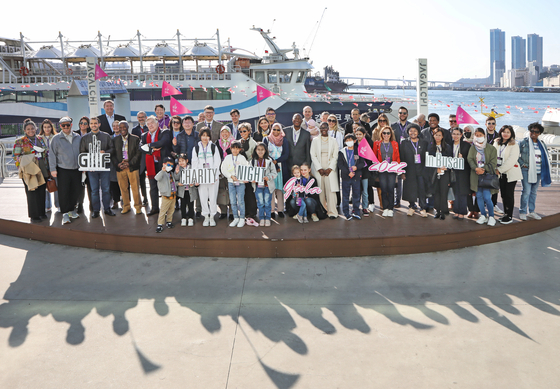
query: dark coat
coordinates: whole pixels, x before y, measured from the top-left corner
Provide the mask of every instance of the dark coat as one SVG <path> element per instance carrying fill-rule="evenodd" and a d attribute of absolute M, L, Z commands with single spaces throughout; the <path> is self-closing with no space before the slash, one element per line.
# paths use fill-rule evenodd
<path fill-rule="evenodd" d="M 431 128 L 427 127 L 429 128 L 426 128 L 421 131 L 420 138 L 428 142 L 428 147 L 432 148 L 431 147 L 431 145 L 435 143 L 433 137 Z M 444 140 L 447 145 L 453 144 L 453 140 L 450 132 L 446 129 L 439 127 L 443 130 L 444 136 Z"/>
<path fill-rule="evenodd" d="M 397 143 L 401 143 L 402 138 L 408 138 L 408 130 L 411 124 L 411 123 L 407 121 L 405 126 L 404 133 L 401 129 L 399 120 L 391 125 L 391 129 L 392 127 Z"/>
<path fill-rule="evenodd" d="M 128 134 L 128 155 L 129 169 L 131 172 L 140 169 L 140 163 L 142 155 L 140 148 L 140 138 L 132 134 Z M 112 158 L 113 166 L 115 166 L 117 172 L 122 171 L 118 166 L 123 160 L 122 150 L 123 144 L 123 139 L 120 135 L 112 139 L 114 145 L 113 152 L 111 158 Z"/>
<path fill-rule="evenodd" d="M 327 212 L 323 207 L 320 201 L 318 194 L 311 194 L 306 197 L 312 198 L 316 201 L 317 205 L 316 213 L 318 218 L 322 220 L 327 218 Z M 290 217 L 294 216 L 298 213 L 299 209 L 294 209 L 291 205 L 291 200 L 294 195 L 293 192 L 285 202 L 286 211 Z M 311 185 L 311 189 L 317 187 L 317 182 L 311 174 L 310 177 L 314 179 L 314 183 Z"/>
<path fill-rule="evenodd" d="M 298 141 L 295 146 L 293 142 L 294 131 L 294 127 L 292 126 L 284 128 L 285 136 L 289 143 L 290 153 L 288 161 L 290 171 L 293 165 L 300 165 L 305 162 L 311 167 L 311 158 L 310 154 L 311 140 L 310 133 L 302 128 L 298 131 L 300 132 Z"/>
<path fill-rule="evenodd" d="M 437 173 L 437 168 L 425 167 L 424 172 L 424 176 L 426 187 L 426 194 L 434 194 L 434 185 Z M 443 156 L 452 157 L 452 149 L 450 145 L 446 144 L 444 149 L 441 154 Z M 433 156 L 437 155 L 436 154 L 436 148 L 435 143 L 428 147 L 428 153 Z M 446 171 L 445 174 L 449 176 L 449 171 Z"/>
<path fill-rule="evenodd" d="M 142 134 L 148 131 L 148 129 L 147 125 L 144 125 L 143 127 L 138 124 L 138 125 L 134 127 L 131 131 L 132 134 L 138 136 L 136 137 L 141 138 Z"/>
<path fill-rule="evenodd" d="M 100 125 L 100 131 L 102 131 L 110 135 L 114 135 L 112 128 L 109 124 L 109 123 L 105 114 L 103 114 L 98 116 L 99 121 Z M 115 121 L 119 121 L 126 120 L 124 116 L 114 113 L 114 119 Z"/>
<path fill-rule="evenodd" d="M 352 127 L 353 123 L 354 123 L 352 119 L 345 124 L 345 135 L 351 133 L 353 133 L 353 129 Z M 361 126 L 365 128 L 367 132 L 371 137 L 372 133 L 372 130 L 370 124 L 360 120 L 359 122 Z"/>
<path fill-rule="evenodd" d="M 141 151 L 145 154 L 152 154 L 154 148 L 160 148 L 161 156 L 161 160 L 165 159 L 166 157 L 171 156 L 172 145 L 171 140 L 171 130 L 164 130 L 158 129 L 159 133 L 158 137 L 158 141 L 150 143 L 150 148 L 148 152 Z M 142 135 L 141 141 L 141 145 L 147 144 L 147 136 L 150 132 L 147 132 Z"/>
<path fill-rule="evenodd" d="M 454 169 L 455 176 L 457 181 L 451 185 L 453 189 L 454 195 L 470 195 L 470 173 L 471 169 L 467 159 L 469 151 L 472 145 L 462 139 L 459 146 L 459 152 L 464 160 L 464 170 L 460 170 Z M 453 144 L 451 147 L 453 148 Z"/>
<path fill-rule="evenodd" d="M 403 200 L 410 202 L 416 202 L 419 196 L 418 187 L 418 182 L 417 180 L 418 176 L 424 177 L 423 172 L 425 168 L 425 156 L 428 146 L 427 142 L 423 140 L 418 140 L 417 149 L 415 149 L 411 141 L 407 139 L 400 144 L 400 152 L 401 162 L 405 162 L 408 164 L 405 168 L 405 179 L 403 182 L 403 194 L 402 196 Z M 421 160 L 419 171 L 415 158 L 416 150 L 420 156 Z"/>
<path fill-rule="evenodd" d="M 358 155 L 358 152 L 357 148 L 354 148 L 354 156 L 359 158 L 358 159 L 354 158 L 354 164 L 356 167 L 355 175 L 351 178 L 349 177 L 350 171 L 346 153 L 348 147 L 346 147 L 339 151 L 338 157 L 337 166 L 340 171 L 340 176 L 342 181 L 356 180 L 357 179 L 362 180 L 362 170 L 365 168 L 366 164 L 364 159 Z"/>

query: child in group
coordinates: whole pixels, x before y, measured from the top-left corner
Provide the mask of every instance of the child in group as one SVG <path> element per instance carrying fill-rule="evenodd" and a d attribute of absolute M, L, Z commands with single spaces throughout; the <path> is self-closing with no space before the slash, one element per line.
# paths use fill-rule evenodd
<path fill-rule="evenodd" d="M 157 234 L 163 232 L 163 225 L 166 220 L 166 228 L 173 228 L 172 220 L 176 202 L 177 188 L 177 184 L 172 174 L 173 170 L 174 160 L 170 157 L 166 157 L 163 162 L 162 168 L 163 169 L 156 174 L 155 178 L 162 200 L 158 220 L 158 225 L 156 229 Z"/>
<path fill-rule="evenodd" d="M 174 178 L 177 182 L 177 196 L 180 200 L 181 218 L 182 216 L 181 226 L 187 226 L 187 217 L 188 219 L 188 225 L 189 227 L 194 225 L 194 201 L 191 197 L 191 186 L 183 184 L 181 181 L 181 171 L 192 168 L 188 163 L 188 155 L 183 153 L 178 155 L 178 164 L 175 169 Z"/>
<path fill-rule="evenodd" d="M 306 205 L 305 200 L 305 192 L 300 192 L 294 191 L 292 195 L 292 199 L 290 201 L 292 209 L 299 209 L 298 213 L 293 217 L 301 223 L 308 223 Z M 299 165 L 294 165 L 292 168 L 292 175 L 296 180 L 294 187 L 304 186 L 302 182 L 301 171 Z"/>
<path fill-rule="evenodd" d="M 268 149 L 261 141 L 254 149 L 251 162 L 253 167 L 264 167 L 265 169 L 263 180 L 259 182 L 253 181 L 253 187 L 255 191 L 255 195 L 257 200 L 257 206 L 259 214 L 260 226 L 265 226 L 267 227 L 271 225 L 271 196 L 275 189 L 275 179 L 277 175 L 276 168 L 273 161 L 269 156 Z"/>
<path fill-rule="evenodd" d="M 360 187 L 362 174 L 362 168 L 366 166 L 363 158 L 359 156 L 355 143 L 357 138 L 353 133 L 349 133 L 344 138 L 346 147 L 339 151 L 338 162 L 338 167 L 341 172 L 342 190 L 342 206 L 344 215 L 347 220 L 356 219 L 361 220 L 360 211 L 360 203 L 361 191 Z M 349 204 L 350 190 L 352 190 L 352 199 L 353 211 L 350 215 Z"/>
<path fill-rule="evenodd" d="M 234 220 L 228 225 L 231 227 L 243 227 L 245 224 L 245 203 L 244 199 L 245 191 L 245 182 L 240 180 L 236 177 L 237 171 L 237 166 L 247 166 L 248 163 L 245 157 L 241 154 L 242 146 L 239 141 L 233 141 L 230 146 L 231 154 L 226 155 L 221 166 L 221 172 L 223 176 L 227 177 L 230 203 Z"/>

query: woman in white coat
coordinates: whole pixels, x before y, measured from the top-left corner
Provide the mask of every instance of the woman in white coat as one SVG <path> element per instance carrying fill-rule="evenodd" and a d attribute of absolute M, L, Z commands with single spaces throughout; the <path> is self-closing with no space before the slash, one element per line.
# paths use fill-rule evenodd
<path fill-rule="evenodd" d="M 339 192 L 339 184 L 337 164 L 339 147 L 336 139 L 329 135 L 329 128 L 327 123 L 321 123 L 320 128 L 320 136 L 312 140 L 310 152 L 312 164 L 312 175 L 317 180 L 317 184 L 321 189 L 319 196 L 322 205 L 327 211 L 329 218 L 333 219 L 338 217 L 337 202 L 336 192 Z"/>
<path fill-rule="evenodd" d="M 520 153 L 519 146 L 515 140 L 515 132 L 512 127 L 508 125 L 504 125 L 500 130 L 497 138 L 494 142 L 494 146 L 497 150 L 498 157 L 496 173 L 500 178 L 500 191 L 504 208 L 504 216 L 499 221 L 503 224 L 508 224 L 512 222 L 512 217 L 514 206 L 514 193 L 517 181 L 522 180 L 522 173 L 518 161 Z"/>
<path fill-rule="evenodd" d="M 204 128 L 199 132 L 200 142 L 194 147 L 192 155 L 192 169 L 198 169 L 205 168 L 218 170 L 215 176 L 215 182 L 204 184 L 200 184 L 198 187 L 199 199 L 201 204 L 202 212 L 205 218 L 203 225 L 205 227 L 209 226 L 213 227 L 217 225 L 214 218 L 217 212 L 217 198 L 219 181 L 219 177 L 221 161 L 220 153 L 216 145 L 210 142 L 211 136 L 211 132 L 209 128 Z"/>

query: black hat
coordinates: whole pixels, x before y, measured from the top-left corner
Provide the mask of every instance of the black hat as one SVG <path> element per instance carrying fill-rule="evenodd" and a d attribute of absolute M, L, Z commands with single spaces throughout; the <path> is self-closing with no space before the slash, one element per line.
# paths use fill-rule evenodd
<path fill-rule="evenodd" d="M 174 159 L 170 157 L 166 157 L 165 159 L 164 157 L 163 163 L 167 163 L 169 162 L 173 164 L 174 164 L 175 160 L 174 162 Z"/>

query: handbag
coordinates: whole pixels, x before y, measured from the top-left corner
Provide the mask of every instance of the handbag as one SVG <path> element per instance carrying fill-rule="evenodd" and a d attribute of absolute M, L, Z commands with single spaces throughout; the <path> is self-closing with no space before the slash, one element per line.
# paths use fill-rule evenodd
<path fill-rule="evenodd" d="M 479 188 L 490 189 L 495 189 L 499 190 L 500 186 L 499 185 L 499 179 L 497 175 L 495 174 L 489 173 L 485 173 L 483 174 L 478 176 L 478 186 Z"/>
<path fill-rule="evenodd" d="M 49 193 L 52 193 L 57 191 L 58 190 L 55 179 L 51 176 L 49 176 L 46 181 L 46 186 Z"/>

